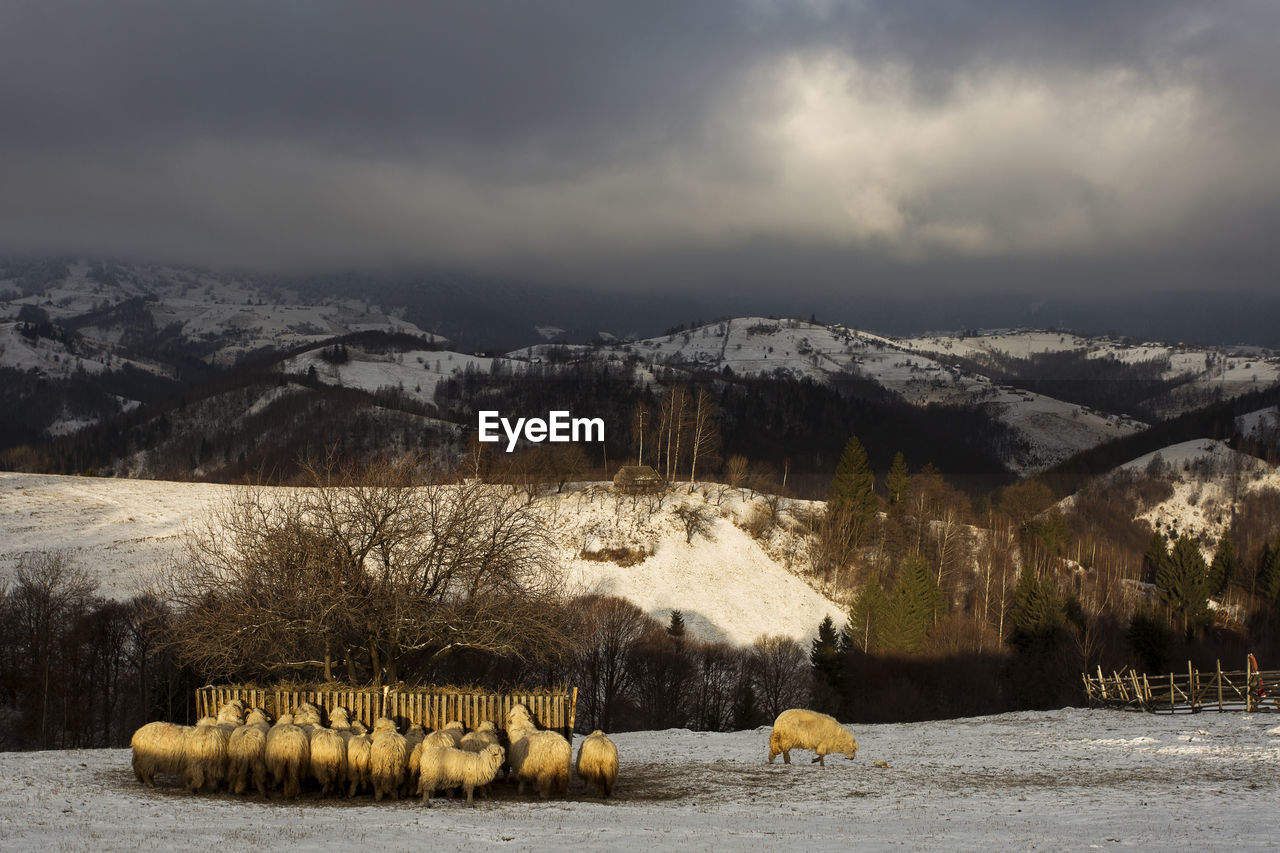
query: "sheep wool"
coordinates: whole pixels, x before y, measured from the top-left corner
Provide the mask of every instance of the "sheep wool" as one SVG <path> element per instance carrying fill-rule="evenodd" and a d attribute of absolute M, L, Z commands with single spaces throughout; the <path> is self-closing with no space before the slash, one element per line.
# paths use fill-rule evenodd
<path fill-rule="evenodd" d="M 510 743 L 508 758 L 511 770 L 518 782 L 518 792 L 523 793 L 525 782 L 535 785 L 541 798 L 548 799 L 553 789 L 562 796 L 567 791 L 572 757 L 572 748 L 566 739 L 557 732 L 537 730 L 526 707 L 515 704 L 507 714 L 507 732 Z"/>
<path fill-rule="evenodd" d="M 828 715 L 805 709 L 790 709 L 781 713 L 775 721 L 769 740 L 769 762 L 772 763 L 775 756 L 781 753 L 786 764 L 790 764 L 790 750 L 795 749 L 813 750 L 815 754 L 813 761 L 825 766 L 824 755 L 842 752 L 849 760 L 855 757 L 858 747 L 857 741 L 836 719 Z"/>
<path fill-rule="evenodd" d="M 322 798 L 327 796 L 336 788 L 340 791 L 346 780 L 347 770 L 347 744 L 343 737 L 332 729 L 320 728 L 315 731 L 310 740 L 310 776 L 320 784 Z"/>
<path fill-rule="evenodd" d="M 430 797 L 438 790 L 449 790 L 459 786 L 465 791 L 467 804 L 473 806 L 473 795 L 476 788 L 485 786 L 492 782 L 504 760 L 504 749 L 496 744 L 486 747 L 484 751 L 475 753 L 452 747 L 431 747 L 423 750 L 421 757 L 419 791 L 423 802 L 430 807 Z"/>
<path fill-rule="evenodd" d="M 131 741 L 133 770 L 139 782 L 149 787 L 154 787 L 154 777 L 156 773 L 182 775 L 185 771 L 186 740 L 194 728 L 166 722 L 153 722 L 140 727 L 133 735 Z"/>
<path fill-rule="evenodd" d="M 370 735 L 364 731 L 362 725 L 357 724 L 359 728 L 353 727 L 354 733 L 347 744 L 347 777 L 349 781 L 349 788 L 348 797 L 354 797 L 360 791 L 372 788 L 370 763 L 372 742 Z"/>
<path fill-rule="evenodd" d="M 389 796 L 394 800 L 398 798 L 398 791 L 404 779 L 408 756 L 405 738 L 396 731 L 394 721 L 381 717 L 375 724 L 370 753 L 370 774 L 375 800 L 379 803 L 384 796 Z"/>
<path fill-rule="evenodd" d="M 193 792 L 215 792 L 222 783 L 227 773 L 227 740 L 215 717 L 204 717 L 199 720 L 187 739 L 184 773 L 188 789 Z"/>
<path fill-rule="evenodd" d="M 282 785 L 285 798 L 294 799 L 300 794 L 302 781 L 310 762 L 310 746 L 308 737 L 302 729 L 293 723 L 293 716 L 285 714 L 281 716 L 276 725 L 271 728 L 266 737 L 265 754 L 267 767 L 276 785 Z"/>
<path fill-rule="evenodd" d="M 601 798 L 606 798 L 610 796 L 616 782 L 619 764 L 617 746 L 600 730 L 595 730 L 585 738 L 579 749 L 576 767 L 577 773 L 589 786 L 593 784 L 599 786 Z"/>
<path fill-rule="evenodd" d="M 266 714 L 258 708 L 249 712 L 245 725 L 234 730 L 228 743 L 228 789 L 238 795 L 245 793 L 251 780 L 260 795 L 265 796 L 268 782 L 265 754 L 267 733 L 271 730 Z"/>

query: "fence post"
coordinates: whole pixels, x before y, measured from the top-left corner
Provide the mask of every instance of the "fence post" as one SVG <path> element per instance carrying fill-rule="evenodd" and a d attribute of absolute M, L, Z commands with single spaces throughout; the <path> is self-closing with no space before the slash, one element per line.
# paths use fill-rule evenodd
<path fill-rule="evenodd" d="M 1252 664 L 1252 658 L 1251 656 L 1246 659 L 1245 697 L 1246 701 L 1246 712 L 1252 713 L 1253 709 L 1253 687 Z"/>
<path fill-rule="evenodd" d="M 1194 672 L 1191 661 L 1188 659 L 1188 696 L 1192 713 L 1198 713 L 1196 688 Z"/>

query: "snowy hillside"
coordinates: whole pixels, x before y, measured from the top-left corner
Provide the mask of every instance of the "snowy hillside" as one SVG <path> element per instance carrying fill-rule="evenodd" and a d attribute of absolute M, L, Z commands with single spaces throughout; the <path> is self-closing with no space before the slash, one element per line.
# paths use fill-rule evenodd
<path fill-rule="evenodd" d="M 682 609 L 690 632 L 703 639 L 748 644 L 762 634 L 784 634 L 807 641 L 826 614 L 842 625 L 842 609 L 815 591 L 731 522 L 751 507 L 736 497 L 724 502 L 710 537 L 698 536 L 690 544 L 672 511 L 682 501 L 704 504 L 702 495 L 671 497 L 659 508 L 644 500 L 620 499 L 605 487 L 583 487 L 546 499 L 546 512 L 571 583 L 576 590 L 624 596 L 664 623 L 672 609 Z M 19 555 L 25 551 L 63 549 L 99 579 L 103 594 L 127 598 L 176 552 L 184 527 L 233 495 L 237 486 L 0 473 L 0 576 L 9 577 Z M 633 547 L 652 553 L 642 562 L 627 567 L 580 557 L 606 548 Z"/>
<path fill-rule="evenodd" d="M 1070 709 L 910 724 L 850 726 L 861 747 L 854 761 L 832 756 L 825 767 L 810 764 L 807 753 L 793 753 L 793 764 L 766 763 L 768 728 L 730 733 L 673 730 L 616 734 L 621 772 L 613 800 L 592 799 L 575 778 L 565 799 L 540 803 L 499 782 L 492 797 L 469 809 L 458 801 L 373 803 L 367 798 L 322 802 L 312 793 L 296 802 L 188 794 L 172 778 L 153 791 L 134 780 L 127 749 L 0 753 L 0 833 L 7 851 L 314 848 L 342 845 L 392 851 L 430 846 L 475 849 L 503 846 L 524 850 L 713 850 L 717 851 L 895 849 L 915 850 L 1156 849 L 1274 849 L 1274 805 L 1280 792 L 1280 728 L 1275 713 L 1170 716 Z"/>
<path fill-rule="evenodd" d="M 1215 545 L 1230 523 L 1233 478 L 1238 478 L 1238 497 L 1263 489 L 1280 489 L 1280 467 L 1269 465 L 1256 457 L 1234 451 L 1224 442 L 1213 439 L 1197 439 L 1168 446 L 1134 459 L 1117 468 L 1116 472 L 1147 473 L 1171 484 L 1172 492 L 1169 497 L 1141 512 L 1137 517 L 1167 535 L 1186 534 L 1200 539 L 1206 558 L 1211 556 Z M 1074 500 L 1073 496 L 1063 500 L 1064 507 Z"/>
<path fill-rule="evenodd" d="M 894 339 L 843 327 L 818 325 L 800 321 L 746 316 L 656 338 L 608 345 L 574 346 L 534 345 L 509 354 L 511 358 L 539 361 L 558 351 L 582 358 L 639 359 L 642 365 L 660 365 L 730 372 L 738 376 L 780 376 L 828 381 L 841 376 L 856 376 L 872 380 L 912 405 L 923 406 L 933 403 L 981 405 L 1015 429 L 1031 448 L 1023 457 L 1006 460 L 1016 471 L 1031 472 L 1042 470 L 1082 450 L 1145 428 L 1145 423 L 993 382 L 984 376 L 955 368 L 915 351 Z"/>

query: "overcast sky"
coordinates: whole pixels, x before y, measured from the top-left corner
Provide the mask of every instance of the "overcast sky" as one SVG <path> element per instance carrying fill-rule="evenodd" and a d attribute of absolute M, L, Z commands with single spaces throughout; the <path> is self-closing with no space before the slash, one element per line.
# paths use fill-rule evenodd
<path fill-rule="evenodd" d="M 427 3 L 234 2 L 8 0 L 0 6 L 0 249 L 70 250 L 210 265 L 314 269 L 430 265 L 606 287 L 775 286 L 829 290 L 1000 288 L 1272 288 L 1280 269 L 1274 245 L 1280 232 L 1280 5 L 1270 0 L 1033 2 L 1029 0 L 830 2 L 608 0 Z"/>

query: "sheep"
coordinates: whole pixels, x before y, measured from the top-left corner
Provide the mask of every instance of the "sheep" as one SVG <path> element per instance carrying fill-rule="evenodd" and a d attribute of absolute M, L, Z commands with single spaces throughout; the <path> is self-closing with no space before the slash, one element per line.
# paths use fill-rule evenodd
<path fill-rule="evenodd" d="M 567 791 L 572 753 L 571 746 L 565 738 L 556 732 L 538 730 L 530 718 L 528 710 L 522 705 L 516 705 L 507 713 L 506 726 L 510 745 L 508 758 L 512 771 L 518 782 L 518 792 L 522 793 L 526 782 L 535 783 L 542 799 L 548 799 L 553 787 L 562 796 Z"/>
<path fill-rule="evenodd" d="M 404 737 L 397 732 L 394 721 L 387 718 L 380 718 L 375 724 L 370 752 L 370 776 L 376 801 L 380 802 L 384 795 L 389 795 L 393 800 L 398 799 L 398 790 L 404 779 L 408 754 Z"/>
<path fill-rule="evenodd" d="M 266 741 L 270 727 L 266 714 L 259 709 L 253 709 L 249 713 L 245 724 L 233 732 L 228 743 L 228 761 L 229 765 L 228 782 L 229 790 L 238 795 L 245 793 L 251 778 L 260 795 L 266 797 L 267 769 L 265 757 Z"/>
<path fill-rule="evenodd" d="M 342 735 L 332 729 L 320 728 L 315 731 L 310 740 L 310 765 L 309 776 L 317 781 L 321 787 L 321 797 L 327 797 L 336 787 L 340 790 L 345 784 L 347 772 L 347 744 Z"/>
<path fill-rule="evenodd" d="M 350 731 L 352 727 L 347 710 L 340 706 L 335 706 L 330 712 L 330 728 L 336 731 Z"/>
<path fill-rule="evenodd" d="M 139 782 L 149 787 L 155 787 L 154 780 L 155 773 L 180 774 L 185 773 L 186 741 L 194 727 L 164 722 L 152 722 L 140 727 L 133 735 L 131 741 L 133 770 Z"/>
<path fill-rule="evenodd" d="M 292 715 L 284 714 L 267 734 L 265 749 L 266 764 L 276 784 L 283 785 L 284 796 L 292 800 L 299 795 L 303 777 L 310 765 L 310 744 L 305 731 L 294 724 Z"/>
<path fill-rule="evenodd" d="M 186 759 L 184 763 L 184 773 L 188 789 L 192 792 L 215 792 L 227 774 L 227 740 L 215 717 L 203 717 L 197 723 L 195 728 L 188 736 L 186 742 Z"/>
<path fill-rule="evenodd" d="M 494 745 L 500 745 L 500 739 L 496 729 L 492 722 L 486 721 L 478 725 L 477 729 L 464 735 L 457 747 L 467 752 L 479 753 L 484 752 L 487 747 Z M 486 783 L 481 789 L 483 794 L 487 795 L 492 784 Z"/>
<path fill-rule="evenodd" d="M 410 724 L 404 733 L 407 758 L 404 777 L 401 787 L 401 795 L 410 796 L 417 790 L 418 774 L 418 765 L 423 743 L 427 735 L 425 729 L 419 724 Z"/>
<path fill-rule="evenodd" d="M 455 747 L 465 735 L 465 727 L 460 721 L 454 720 L 445 724 L 439 731 L 447 733 L 453 738 Z"/>
<path fill-rule="evenodd" d="M 828 715 L 805 709 L 790 709 L 781 713 L 775 721 L 769 740 L 769 763 L 773 762 L 774 757 L 781 753 L 786 764 L 790 764 L 790 749 L 814 750 L 816 756 L 812 761 L 825 766 L 825 754 L 842 753 L 849 759 L 854 759 L 858 748 L 856 740 L 836 719 Z"/>
<path fill-rule="evenodd" d="M 601 798 L 606 798 L 610 796 L 616 781 L 619 761 L 616 745 L 600 730 L 595 730 L 585 738 L 579 749 L 575 770 L 588 785 L 595 784 L 599 786 Z"/>
<path fill-rule="evenodd" d="M 352 735 L 347 745 L 347 772 L 350 783 L 348 797 L 353 797 L 364 788 L 371 788 L 370 758 L 371 754 L 371 738 L 361 723 L 357 722 L 352 727 Z"/>
<path fill-rule="evenodd" d="M 468 805 L 474 805 L 473 794 L 476 787 L 482 787 L 492 782 L 504 760 L 505 754 L 501 746 L 494 744 L 477 753 L 450 747 L 433 747 L 422 750 L 419 789 L 423 803 L 430 807 L 429 799 L 437 790 L 463 787 Z"/>

